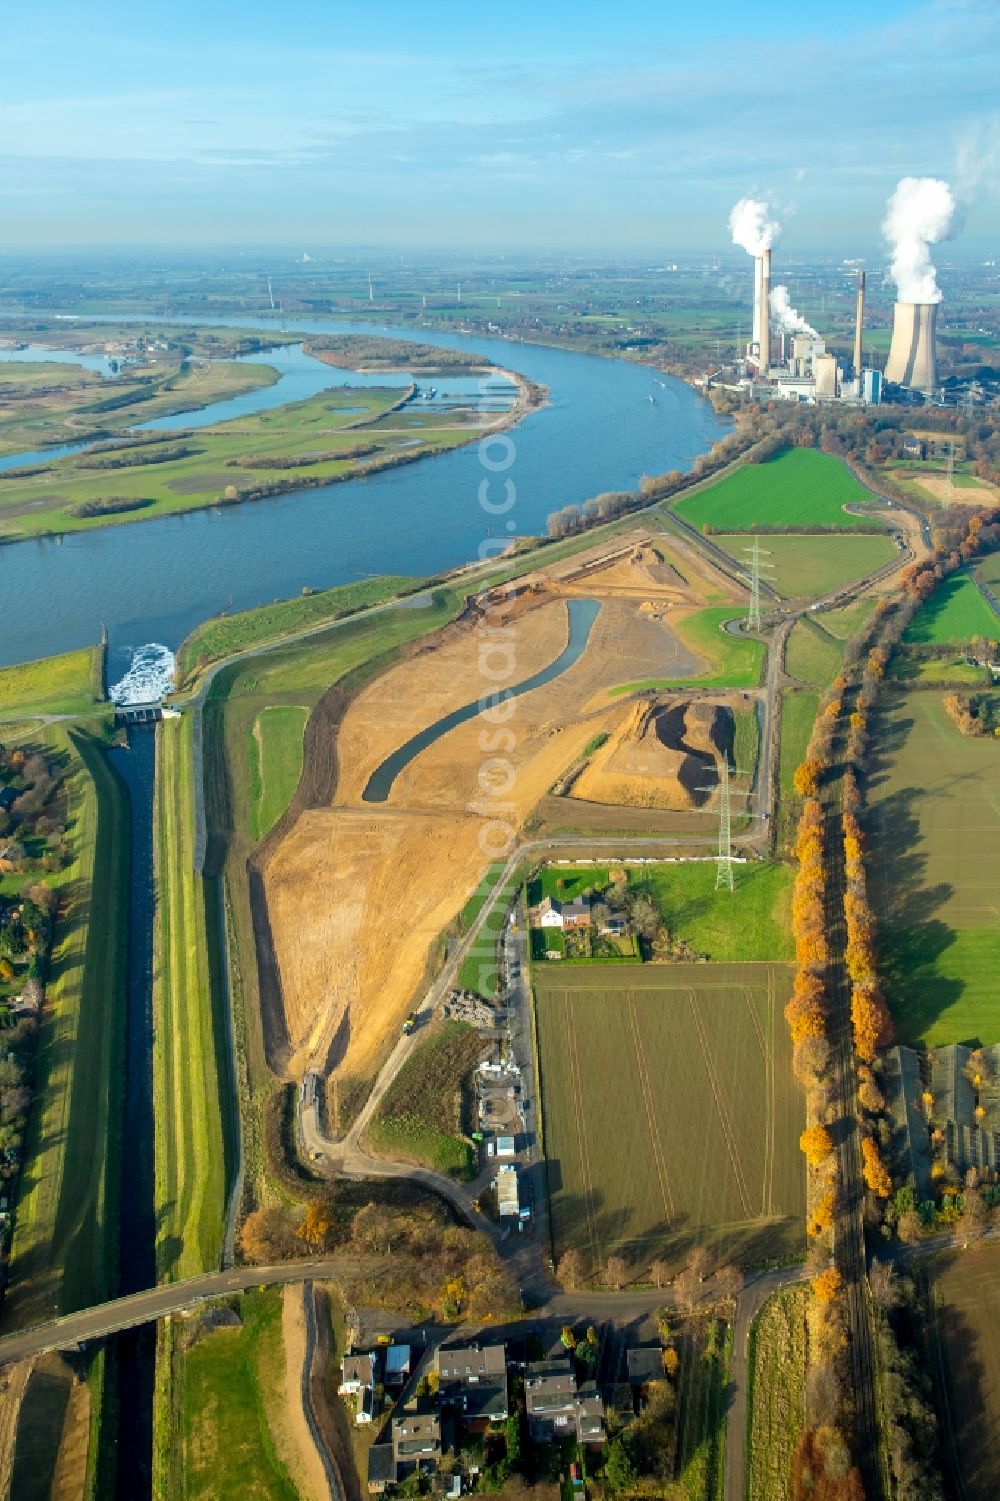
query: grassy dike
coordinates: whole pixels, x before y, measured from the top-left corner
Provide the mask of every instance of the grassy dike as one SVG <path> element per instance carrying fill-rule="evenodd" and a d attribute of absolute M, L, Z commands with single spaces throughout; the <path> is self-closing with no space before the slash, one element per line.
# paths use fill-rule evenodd
<path fill-rule="evenodd" d="M 154 851 L 157 897 L 154 958 L 153 1010 L 155 1035 L 153 1048 L 157 1270 L 160 1281 L 172 1281 L 218 1266 L 222 1242 L 227 1184 L 232 1157 L 228 1112 L 223 1104 L 230 1091 L 228 1052 L 226 1045 L 215 881 L 205 880 L 194 871 L 194 806 L 192 722 L 187 717 L 165 719 L 158 730 L 154 811 Z"/>

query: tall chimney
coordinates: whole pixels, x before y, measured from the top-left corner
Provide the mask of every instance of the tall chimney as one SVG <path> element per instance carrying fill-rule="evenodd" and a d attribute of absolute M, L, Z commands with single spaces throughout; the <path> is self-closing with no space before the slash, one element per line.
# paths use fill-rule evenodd
<path fill-rule="evenodd" d="M 935 343 L 936 321 L 938 304 L 896 302 L 891 347 L 885 371 L 885 380 L 926 392 L 932 391 L 937 383 Z"/>
<path fill-rule="evenodd" d="M 856 379 L 860 380 L 863 358 L 862 338 L 865 300 L 865 271 L 861 269 L 858 273 L 856 326 L 854 349 L 854 374 Z"/>
<path fill-rule="evenodd" d="M 761 269 L 761 279 L 758 321 L 754 332 L 759 348 L 759 368 L 761 373 L 766 372 L 770 364 L 770 338 L 769 303 L 771 284 L 771 251 L 769 247 L 763 253 L 760 259 Z"/>
<path fill-rule="evenodd" d="M 753 347 L 757 339 L 760 314 L 760 298 L 762 271 L 762 259 L 757 255 L 754 259 L 754 279 L 753 306 L 749 348 Z"/>

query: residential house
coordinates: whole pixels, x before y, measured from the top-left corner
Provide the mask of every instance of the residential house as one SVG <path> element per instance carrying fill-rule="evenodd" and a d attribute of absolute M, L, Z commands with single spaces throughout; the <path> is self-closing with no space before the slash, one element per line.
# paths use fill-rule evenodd
<path fill-rule="evenodd" d="M 441 1433 L 440 1416 L 436 1409 L 419 1408 L 413 1412 L 405 1412 L 393 1418 L 391 1427 L 393 1452 L 395 1457 L 395 1478 L 397 1482 L 422 1469 L 429 1470 L 436 1469 L 441 1457 Z"/>
<path fill-rule="evenodd" d="M 508 1380 L 505 1345 L 499 1343 L 485 1346 L 477 1344 L 440 1348 L 437 1353 L 437 1366 L 439 1377 L 439 1397 L 442 1404 L 452 1406 L 465 1426 L 503 1422 L 509 1414 Z"/>
<path fill-rule="evenodd" d="M 377 1352 L 348 1353 L 344 1356 L 341 1381 L 338 1390 L 340 1395 L 358 1396 L 366 1388 L 374 1387 L 376 1381 L 378 1356 Z"/>
<path fill-rule="evenodd" d="M 926 450 L 926 443 L 913 434 L 906 434 L 903 439 L 902 450 L 904 456 L 921 459 L 925 458 Z"/>
<path fill-rule="evenodd" d="M 383 1350 L 384 1370 L 384 1382 L 387 1387 L 402 1387 L 410 1377 L 412 1366 L 412 1352 L 410 1344 L 392 1344 Z"/>
<path fill-rule="evenodd" d="M 569 1358 L 558 1358 L 529 1364 L 525 1379 L 525 1399 L 531 1437 L 534 1442 L 547 1442 L 566 1437 L 574 1437 L 581 1443 L 603 1443 L 606 1436 L 603 1402 L 592 1382 L 578 1389 L 574 1366 Z"/>
<path fill-rule="evenodd" d="M 368 1491 L 373 1494 L 381 1494 L 390 1485 L 394 1484 L 396 1479 L 396 1467 L 394 1449 L 391 1441 L 382 1441 L 371 1446 L 368 1451 L 367 1472 Z"/>
<path fill-rule="evenodd" d="M 536 910 L 538 925 L 543 928 L 554 928 L 566 931 L 589 927 L 591 922 L 590 900 L 582 896 L 565 903 L 550 897 L 544 897 Z"/>
<path fill-rule="evenodd" d="M 627 935 L 628 930 L 628 917 L 622 913 L 611 913 L 604 922 L 600 923 L 598 931 L 602 935 L 616 937 Z"/>

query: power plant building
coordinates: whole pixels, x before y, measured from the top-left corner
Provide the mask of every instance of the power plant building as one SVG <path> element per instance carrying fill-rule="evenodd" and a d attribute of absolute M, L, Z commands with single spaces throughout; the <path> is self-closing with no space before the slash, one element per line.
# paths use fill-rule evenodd
<path fill-rule="evenodd" d="M 937 386 L 935 339 L 938 304 L 896 302 L 891 345 L 885 372 L 886 381 L 926 392 L 932 391 Z"/>

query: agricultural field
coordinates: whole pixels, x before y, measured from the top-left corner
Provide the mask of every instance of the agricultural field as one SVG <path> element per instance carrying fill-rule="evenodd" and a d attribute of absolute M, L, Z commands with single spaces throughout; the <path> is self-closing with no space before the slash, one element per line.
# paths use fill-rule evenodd
<path fill-rule="evenodd" d="M 482 1043 L 478 1033 L 464 1022 L 446 1021 L 414 1049 L 382 1100 L 367 1133 L 368 1142 L 378 1151 L 394 1159 L 411 1161 L 463 1180 L 475 1176 L 474 1148 L 462 1132 L 461 1109 L 462 1083 L 482 1055 Z"/>
<path fill-rule="evenodd" d="M 807 686 L 822 689 L 827 687 L 842 669 L 842 648 L 840 643 L 812 621 L 801 619 L 796 621 L 788 638 L 785 654 L 785 669 L 789 675 Z"/>
<path fill-rule="evenodd" d="M 805 1389 L 807 1346 L 806 1308 L 809 1296 L 805 1287 L 791 1287 L 773 1295 L 762 1307 L 750 1331 L 748 1367 L 749 1373 L 747 1454 L 748 1468 L 747 1501 L 789 1501 L 791 1494 L 791 1463 L 805 1420 Z"/>
<path fill-rule="evenodd" d="M 968 573 L 963 570 L 945 579 L 917 612 L 903 637 L 903 644 L 969 642 L 975 637 L 986 637 L 996 641 L 1000 640 L 1000 619 L 981 593 Z"/>
<path fill-rule="evenodd" d="M 925 691 L 892 696 L 877 729 L 877 759 L 871 780 L 869 824 L 874 839 L 869 873 L 878 920 L 887 993 L 900 1042 L 931 1047 L 958 1042 L 992 1043 L 1000 1041 L 1000 1002 L 995 981 L 1000 969 L 1000 932 L 996 922 L 1000 899 L 1000 864 L 996 857 L 1000 832 L 1000 804 L 997 799 L 1000 745 L 993 737 L 964 737 L 946 714 L 939 693 Z"/>
<path fill-rule="evenodd" d="M 728 1376 L 732 1345 L 732 1326 L 718 1317 L 708 1316 L 690 1322 L 681 1342 L 681 1363 L 679 1371 L 676 1428 L 677 1448 L 676 1463 L 680 1495 L 688 1501 L 722 1501 L 724 1493 L 724 1463 Z"/>
<path fill-rule="evenodd" d="M 975 570 L 996 593 L 1000 584 L 1000 548 L 977 560 L 974 565 Z"/>
<path fill-rule="evenodd" d="M 102 694 L 99 650 L 93 647 L 13 666 L 0 667 L 0 719 L 11 718 L 19 720 L 42 714 L 80 715 L 97 710 Z"/>
<path fill-rule="evenodd" d="M 804 1121 L 803 1098 L 791 1075 L 790 1045 L 781 1012 L 790 990 L 790 968 L 783 964 L 742 964 L 575 966 L 570 970 L 554 965 L 534 969 L 542 1121 L 555 1255 L 576 1248 L 595 1272 L 613 1252 L 625 1255 L 638 1273 L 659 1255 L 680 1266 L 695 1244 L 713 1245 L 721 1257 L 751 1265 L 797 1255 L 804 1244 L 804 1170 L 797 1143 Z"/>
<path fill-rule="evenodd" d="M 828 595 L 847 584 L 873 573 L 899 555 L 896 546 L 889 536 L 844 533 L 840 535 L 770 535 L 761 551 L 762 569 L 764 576 L 784 598 L 799 598 Z M 746 567 L 748 538 L 744 534 L 715 534 L 713 541 L 730 553 L 737 562 Z"/>
<path fill-rule="evenodd" d="M 684 645 L 705 663 L 705 669 L 687 676 L 647 678 L 618 685 L 609 690 L 612 696 L 645 691 L 658 691 L 696 686 L 700 688 L 730 687 L 741 688 L 758 686 L 765 661 L 765 647 L 762 641 L 732 635 L 725 630 L 726 623 L 740 614 L 731 604 L 727 607 L 708 607 L 673 622 L 673 626 Z"/>
<path fill-rule="evenodd" d="M 168 1391 L 157 1394 L 161 1409 L 157 1439 L 155 1494 L 165 1497 L 183 1496 L 186 1501 L 301 1501 L 315 1492 L 305 1484 L 287 1397 L 288 1356 L 283 1335 L 283 1295 L 281 1289 L 254 1290 L 233 1301 L 240 1321 L 232 1327 L 181 1333 L 173 1328 L 159 1333 L 167 1343 L 167 1358 L 158 1361 L 158 1382 L 169 1383 Z"/>
<path fill-rule="evenodd" d="M 673 509 L 691 525 L 717 532 L 791 532 L 807 528 L 854 532 L 884 532 L 884 525 L 878 518 L 846 512 L 844 506 L 872 504 L 873 497 L 838 459 L 814 449 L 798 448 L 785 450 L 762 464 L 745 464 L 724 478 L 677 502 Z"/>
<path fill-rule="evenodd" d="M 932 1289 L 934 1296 L 934 1344 L 937 1356 L 937 1407 L 941 1431 L 941 1446 L 954 1494 L 968 1501 L 993 1501 L 1000 1492 L 1000 1255 L 995 1245 L 974 1248 L 940 1259 L 933 1272 Z"/>
<path fill-rule="evenodd" d="M 966 685 L 971 687 L 991 685 L 992 678 L 988 668 L 977 666 L 959 654 L 947 659 L 936 658 L 922 659 L 908 655 L 904 649 L 895 651 L 889 665 L 888 676 L 893 681 L 927 684 Z"/>
<path fill-rule="evenodd" d="M 225 1003 L 215 913 L 209 909 L 218 899 L 217 883 L 194 872 L 193 761 L 191 720 L 165 719 L 158 730 L 154 824 L 154 840 L 157 893 L 153 1003 L 154 1026 L 155 1178 L 157 1221 L 157 1266 L 160 1280 L 172 1281 L 219 1265 L 231 1158 L 230 1121 L 224 1101 L 229 1098 L 229 1059 L 222 1009 Z"/>
<path fill-rule="evenodd" d="M 129 808 L 125 790 L 106 759 L 102 746 L 86 732 L 52 725 L 41 738 L 47 754 L 66 759 L 71 861 L 51 882 L 63 893 L 64 907 L 55 931 L 51 970 L 35 1062 L 35 1093 L 25 1145 L 26 1169 L 20 1180 L 3 1321 L 11 1328 L 101 1302 L 116 1293 L 118 1272 L 117 1199 L 121 1137 L 119 1088 L 124 1047 L 124 1006 Z"/>

